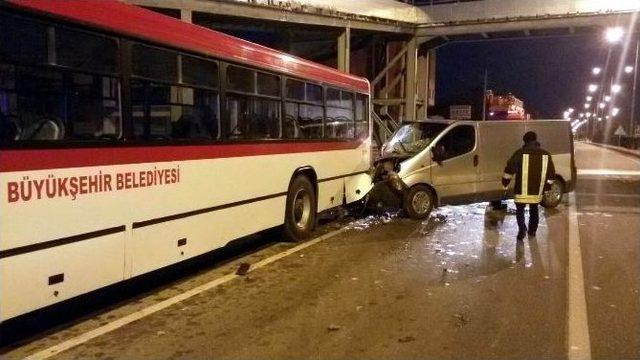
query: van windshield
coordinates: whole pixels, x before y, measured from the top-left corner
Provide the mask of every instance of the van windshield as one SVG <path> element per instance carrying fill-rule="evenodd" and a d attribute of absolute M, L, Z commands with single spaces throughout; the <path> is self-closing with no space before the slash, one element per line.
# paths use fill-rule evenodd
<path fill-rule="evenodd" d="M 391 138 L 385 145 L 382 150 L 383 155 L 391 155 L 395 154 L 404 155 L 412 155 L 416 154 L 428 146 L 436 136 L 449 126 L 448 124 L 432 123 L 422 122 L 424 123 L 409 123 L 398 128 Z"/>

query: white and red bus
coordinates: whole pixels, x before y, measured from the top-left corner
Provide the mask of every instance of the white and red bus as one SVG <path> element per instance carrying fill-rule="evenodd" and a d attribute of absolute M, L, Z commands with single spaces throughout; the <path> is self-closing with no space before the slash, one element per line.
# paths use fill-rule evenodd
<path fill-rule="evenodd" d="M 369 81 L 214 31 L 113 0 L 9 0 L 0 6 L 0 322 L 4 320 L 218 249 L 234 239 L 281 225 L 292 240 L 308 237 L 314 226 L 317 212 L 361 199 L 372 185 L 367 172 L 370 164 Z"/>

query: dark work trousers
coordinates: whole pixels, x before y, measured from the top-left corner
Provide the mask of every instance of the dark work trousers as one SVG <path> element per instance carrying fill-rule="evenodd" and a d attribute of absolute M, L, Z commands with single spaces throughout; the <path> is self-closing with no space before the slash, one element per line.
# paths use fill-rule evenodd
<path fill-rule="evenodd" d="M 529 232 L 535 233 L 537 230 L 539 218 L 538 204 L 529 204 Z M 527 231 L 527 227 L 525 223 L 525 216 L 524 212 L 526 204 L 516 203 L 516 217 L 519 230 L 520 233 Z"/>

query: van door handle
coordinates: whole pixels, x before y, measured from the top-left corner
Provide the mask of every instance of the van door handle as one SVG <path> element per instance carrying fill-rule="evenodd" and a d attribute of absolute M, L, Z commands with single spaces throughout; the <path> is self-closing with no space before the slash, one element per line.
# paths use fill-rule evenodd
<path fill-rule="evenodd" d="M 476 153 L 473 158 L 473 162 L 475 168 L 476 165 L 477 167 L 479 163 L 479 157 Z"/>

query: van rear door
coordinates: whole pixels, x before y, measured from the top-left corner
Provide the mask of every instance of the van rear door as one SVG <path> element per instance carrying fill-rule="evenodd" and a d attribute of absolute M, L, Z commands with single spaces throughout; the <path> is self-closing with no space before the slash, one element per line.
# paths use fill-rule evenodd
<path fill-rule="evenodd" d="M 525 123 L 520 121 L 489 121 L 485 122 L 480 122 L 478 126 L 479 140 L 479 176 L 477 201 L 488 201 L 499 200 L 504 197 L 505 191 L 502 186 L 501 180 L 506 163 L 514 152 L 522 146 L 522 137 L 525 131 Z"/>

